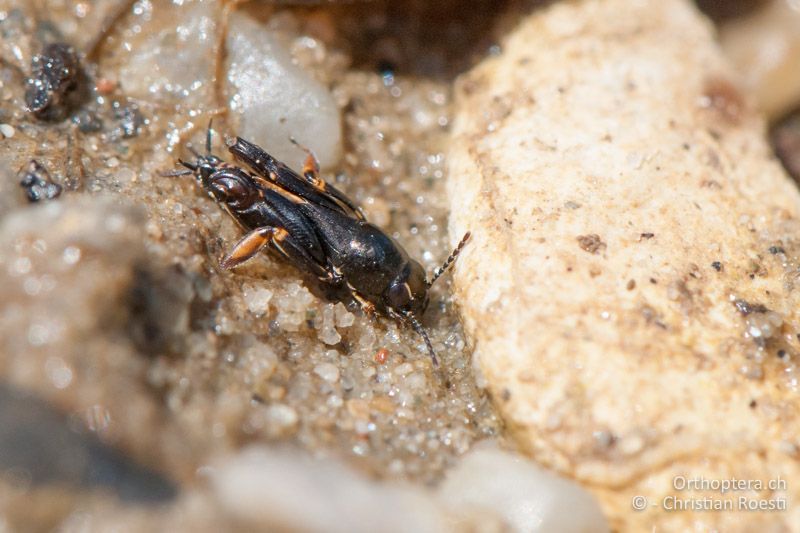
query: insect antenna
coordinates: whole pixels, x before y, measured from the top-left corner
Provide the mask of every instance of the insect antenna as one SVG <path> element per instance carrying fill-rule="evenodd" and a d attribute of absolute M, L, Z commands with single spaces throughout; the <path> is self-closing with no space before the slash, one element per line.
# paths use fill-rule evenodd
<path fill-rule="evenodd" d="M 410 314 L 406 314 L 405 317 L 408 321 L 416 333 L 422 336 L 426 344 L 428 350 L 433 362 L 434 367 L 439 367 L 438 359 L 434 350 L 432 344 L 426 331 L 420 323 L 414 316 Z"/>
<path fill-rule="evenodd" d="M 207 129 L 206 138 L 206 155 L 209 156 L 211 155 L 212 141 L 212 128 L 213 116 L 209 121 Z"/>
<path fill-rule="evenodd" d="M 194 174 L 198 167 L 194 164 L 179 160 L 179 163 L 187 168 L 184 169 L 177 169 L 165 172 L 160 172 L 158 176 L 165 177 L 177 177 L 189 175 Z"/>
<path fill-rule="evenodd" d="M 441 267 L 437 268 L 431 280 L 426 283 L 430 286 L 443 274 L 444 274 L 453 263 L 462 250 L 472 233 L 468 231 L 461 240 L 457 246 L 445 261 Z"/>
<path fill-rule="evenodd" d="M 165 177 L 177 177 L 189 175 L 193 174 L 193 171 L 189 169 L 178 169 L 170 171 L 164 172 L 160 172 L 158 176 Z"/>
<path fill-rule="evenodd" d="M 191 171 L 191 173 L 195 172 L 198 168 L 198 165 L 184 161 L 179 159 L 179 163 Z"/>

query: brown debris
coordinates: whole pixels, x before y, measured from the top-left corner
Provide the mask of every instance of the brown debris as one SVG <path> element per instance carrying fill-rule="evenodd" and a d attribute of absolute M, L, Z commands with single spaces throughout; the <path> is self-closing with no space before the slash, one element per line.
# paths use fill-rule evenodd
<path fill-rule="evenodd" d="M 581 249 L 592 254 L 597 254 L 607 248 L 606 243 L 602 241 L 599 235 L 595 234 L 588 234 L 586 235 L 581 235 L 576 238 Z"/>

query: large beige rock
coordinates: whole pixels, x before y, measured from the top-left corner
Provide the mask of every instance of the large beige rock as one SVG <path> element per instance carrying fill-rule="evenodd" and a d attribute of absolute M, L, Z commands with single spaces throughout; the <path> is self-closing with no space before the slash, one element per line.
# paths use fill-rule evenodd
<path fill-rule="evenodd" d="M 479 366 L 516 442 L 539 462 L 577 479 L 595 490 L 615 528 L 643 527 L 757 529 L 766 525 L 800 528 L 798 441 L 798 293 L 795 289 L 798 273 L 800 194 L 775 161 L 764 138 L 763 122 L 747 103 L 713 39 L 710 26 L 686 1 L 638 2 L 609 0 L 562 3 L 528 17 L 504 42 L 502 55 L 484 62 L 460 81 L 450 161 L 451 234 L 455 240 L 469 228 L 475 236 L 456 266 L 455 289 Z M 670 494 L 686 505 L 733 505 L 733 510 L 714 512 L 665 511 L 678 508 Z M 741 504 L 762 499 L 787 510 L 751 512 L 741 510 Z M 750 490 L 721 491 L 720 479 L 748 480 Z M 646 496 L 645 511 L 633 512 L 632 497 Z"/>

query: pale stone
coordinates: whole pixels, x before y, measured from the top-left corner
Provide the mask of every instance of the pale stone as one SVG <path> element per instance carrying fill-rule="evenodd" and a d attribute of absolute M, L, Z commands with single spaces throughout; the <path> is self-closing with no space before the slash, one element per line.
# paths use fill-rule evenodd
<path fill-rule="evenodd" d="M 439 509 L 434 498 L 424 489 L 403 485 L 380 484 L 359 475 L 334 460 L 315 460 L 296 451 L 261 448 L 249 448 L 213 470 L 212 487 L 223 508 L 238 521 L 248 525 L 281 530 L 342 532 L 401 531 L 436 532 L 445 531 L 451 519 Z"/>
<path fill-rule="evenodd" d="M 487 446 L 480 446 L 465 455 L 456 467 L 449 471 L 445 480 L 439 488 L 440 498 L 455 509 L 477 507 L 498 515 L 517 532 L 522 532 L 600 533 L 608 531 L 608 526 L 597 503 L 591 495 L 575 483 L 555 475 L 520 455 Z"/>
<path fill-rule="evenodd" d="M 169 95 L 199 101 L 212 92 L 218 29 L 218 20 L 222 12 L 215 2 L 193 0 L 179 3 L 142 3 L 141 7 L 134 10 L 133 27 L 123 31 L 121 35 L 127 39 L 116 52 L 125 60 L 120 63 L 118 74 L 119 83 L 128 95 L 143 99 Z"/>
<path fill-rule="evenodd" d="M 270 154 L 296 168 L 305 156 L 304 152 L 290 142 L 291 137 L 313 150 L 323 167 L 330 166 L 338 161 L 341 151 L 341 129 L 339 111 L 329 91 L 307 73 L 293 63 L 292 57 L 264 27 L 246 15 L 234 13 L 230 20 L 227 41 L 228 56 L 227 76 L 232 118 L 238 119 L 237 134 L 265 148 Z"/>
<path fill-rule="evenodd" d="M 782 451 L 787 438 L 795 441 L 800 409 L 794 355 L 799 350 L 800 299 L 794 289 L 800 245 L 800 194 L 773 158 L 764 136 L 764 123 L 742 96 L 707 23 L 687 1 L 640 2 L 608 0 L 561 3 L 527 17 L 502 45 L 502 55 L 485 61 L 460 81 L 449 161 L 450 232 L 453 243 L 468 229 L 474 234 L 455 267 L 454 288 L 478 365 L 512 435 L 537 462 L 583 482 L 599 496 L 614 530 L 759 528 L 767 524 L 800 524 L 800 508 L 789 506 L 786 512 L 664 512 L 664 496 L 673 493 L 674 476 L 753 479 L 800 478 L 800 464 Z M 768 327 L 770 336 L 749 337 L 747 317 L 774 312 L 756 325 Z M 645 495 L 653 505 L 638 513 L 632 510 L 632 497 Z M 748 497 L 786 497 L 788 493 L 763 490 Z M 789 501 L 800 498 L 800 487 L 788 485 Z M 694 499 L 710 495 L 702 490 L 680 493 Z M 717 499 L 743 496 L 711 492 Z"/>

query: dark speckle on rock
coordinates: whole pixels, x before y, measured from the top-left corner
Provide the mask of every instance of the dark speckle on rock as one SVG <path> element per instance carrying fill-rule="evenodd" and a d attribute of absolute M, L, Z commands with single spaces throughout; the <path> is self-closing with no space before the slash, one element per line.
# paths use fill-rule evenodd
<path fill-rule="evenodd" d="M 703 93 L 700 99 L 700 106 L 715 111 L 719 117 L 729 124 L 734 124 L 738 123 L 746 107 L 744 98 L 738 88 L 730 81 L 724 78 L 718 77 L 710 77 L 706 82 Z"/>
<path fill-rule="evenodd" d="M 45 167 L 36 160 L 31 160 L 19 173 L 20 181 L 20 185 L 25 191 L 26 196 L 30 202 L 37 202 L 41 200 L 49 200 L 57 198 L 62 193 L 62 186 L 53 182 L 49 173 Z"/>
<path fill-rule="evenodd" d="M 73 124 L 75 124 L 82 133 L 92 133 L 100 131 L 102 128 L 103 124 L 98 114 L 91 110 L 85 109 L 79 111 L 72 116 L 71 120 Z"/>
<path fill-rule="evenodd" d="M 130 102 L 123 102 L 118 100 L 113 102 L 112 106 L 113 116 L 117 123 L 116 127 L 111 134 L 113 138 L 129 139 L 138 136 L 146 122 L 137 105 Z"/>
<path fill-rule="evenodd" d="M 81 69 L 78 55 L 73 47 L 64 43 L 52 43 L 45 46 L 41 53 L 34 56 L 31 62 L 31 76 L 26 80 L 25 101 L 28 110 L 38 118 L 46 120 L 57 120 L 63 118 L 69 105 L 68 96 L 76 91 L 81 74 Z"/>
<path fill-rule="evenodd" d="M 711 263 L 712 268 L 718 272 L 721 272 L 723 268 L 723 267 L 722 263 L 718 261 L 715 261 Z"/>
<path fill-rule="evenodd" d="M 742 315 L 746 316 L 752 313 L 765 313 L 769 310 L 763 304 L 751 303 L 741 299 L 736 299 L 733 303 L 736 308 Z"/>
<path fill-rule="evenodd" d="M 576 238 L 581 249 L 592 254 L 597 254 L 601 251 L 606 249 L 607 247 L 606 243 L 602 241 L 601 237 L 596 234 L 588 234 L 586 235 L 581 235 Z"/>
<path fill-rule="evenodd" d="M 779 246 L 771 246 L 768 250 L 770 254 L 774 255 L 781 254 L 785 254 L 785 251 L 783 247 Z"/>

